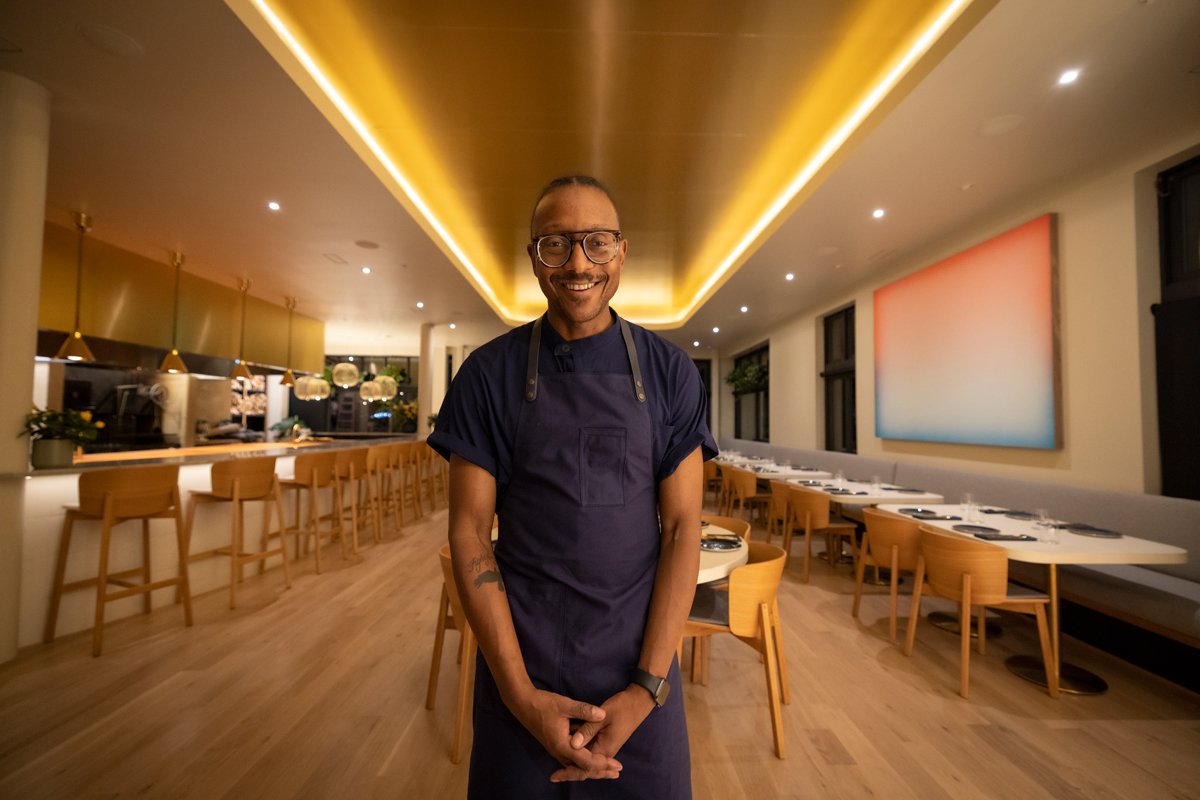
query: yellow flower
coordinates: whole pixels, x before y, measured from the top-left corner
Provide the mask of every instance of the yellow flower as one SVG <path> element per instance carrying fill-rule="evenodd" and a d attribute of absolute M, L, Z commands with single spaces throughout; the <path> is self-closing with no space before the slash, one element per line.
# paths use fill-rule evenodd
<path fill-rule="evenodd" d="M 102 421 L 96 421 L 94 424 L 95 427 L 99 429 L 105 427 L 105 423 Z M 90 413 L 89 416 L 90 418 Z"/>
<path fill-rule="evenodd" d="M 92 419 L 92 415 L 90 411 L 80 411 L 80 417 L 85 421 L 90 422 Z"/>

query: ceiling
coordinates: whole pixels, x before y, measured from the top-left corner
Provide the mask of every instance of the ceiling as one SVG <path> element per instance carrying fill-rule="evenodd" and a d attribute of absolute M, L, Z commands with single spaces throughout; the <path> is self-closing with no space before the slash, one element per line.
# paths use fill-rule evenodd
<path fill-rule="evenodd" d="M 635 319 L 687 318 L 663 333 L 677 342 L 718 348 L 836 299 L 928 241 L 1126 152 L 1200 128 L 1200 2 L 1174 0 L 978 0 L 903 78 L 842 148 L 822 164 L 739 258 L 722 257 L 766 206 L 887 67 L 913 51 L 913 37 L 945 3 L 723 2 L 644 4 L 625 2 L 434 4 L 281 0 L 271 5 L 320 60 L 379 150 L 370 148 L 247 0 L 176 3 L 0 0 L 0 68 L 41 82 L 53 96 L 47 218 L 67 226 L 76 208 L 94 215 L 93 236 L 168 264 L 170 250 L 185 252 L 187 270 L 230 285 L 250 276 L 254 295 L 277 302 L 296 294 L 299 311 L 325 320 L 331 352 L 415 353 L 419 326 L 427 322 L 498 329 L 537 300 L 522 251 L 531 199 L 545 178 L 566 171 L 595 171 L 615 189 L 631 249 L 616 306 Z M 453 226 L 448 246 L 413 195 Z M 1075 85 L 1055 85 L 1061 71 L 1082 69 Z M 409 176 L 427 192 L 407 195 L 400 180 Z M 729 270 L 703 286 L 725 261 Z"/>

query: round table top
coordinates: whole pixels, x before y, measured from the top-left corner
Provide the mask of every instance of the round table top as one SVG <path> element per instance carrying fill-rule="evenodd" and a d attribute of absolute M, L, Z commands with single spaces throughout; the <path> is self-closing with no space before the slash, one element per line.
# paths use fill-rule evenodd
<path fill-rule="evenodd" d="M 697 583 L 706 583 L 726 578 L 734 569 L 747 563 L 749 556 L 749 548 L 743 540 L 737 549 L 714 551 L 701 549 L 699 569 Z M 736 535 L 734 532 L 712 524 L 705 527 L 705 532 Z"/>

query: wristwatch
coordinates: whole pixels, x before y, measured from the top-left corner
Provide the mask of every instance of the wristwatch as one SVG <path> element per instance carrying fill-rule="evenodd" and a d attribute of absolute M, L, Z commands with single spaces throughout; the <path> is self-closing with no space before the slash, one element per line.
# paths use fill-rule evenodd
<path fill-rule="evenodd" d="M 657 707 L 661 707 L 665 704 L 671 687 L 665 677 L 659 677 L 639 668 L 635 668 L 631 675 L 630 682 L 648 690 Z"/>

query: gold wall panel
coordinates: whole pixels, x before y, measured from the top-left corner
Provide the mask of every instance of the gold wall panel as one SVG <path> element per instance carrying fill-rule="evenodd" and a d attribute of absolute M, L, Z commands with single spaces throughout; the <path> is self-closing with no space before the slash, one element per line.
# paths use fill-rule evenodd
<path fill-rule="evenodd" d="M 174 269 L 170 264 L 157 262 L 108 244 L 88 235 L 84 247 L 84 263 L 79 325 L 85 337 L 89 335 L 152 347 L 169 348 L 171 343 L 174 282 Z M 181 274 L 178 343 L 179 351 L 233 359 L 238 356 L 240 321 L 240 293 L 236 286 L 223 286 L 185 271 Z M 41 329 L 70 331 L 74 321 L 75 285 L 78 232 L 46 223 L 38 321 Z M 288 310 L 251 295 L 247 298 L 245 356 L 247 362 L 279 367 L 287 366 Z M 324 367 L 324 322 L 296 313 L 293 319 L 293 369 L 319 373 Z"/>

